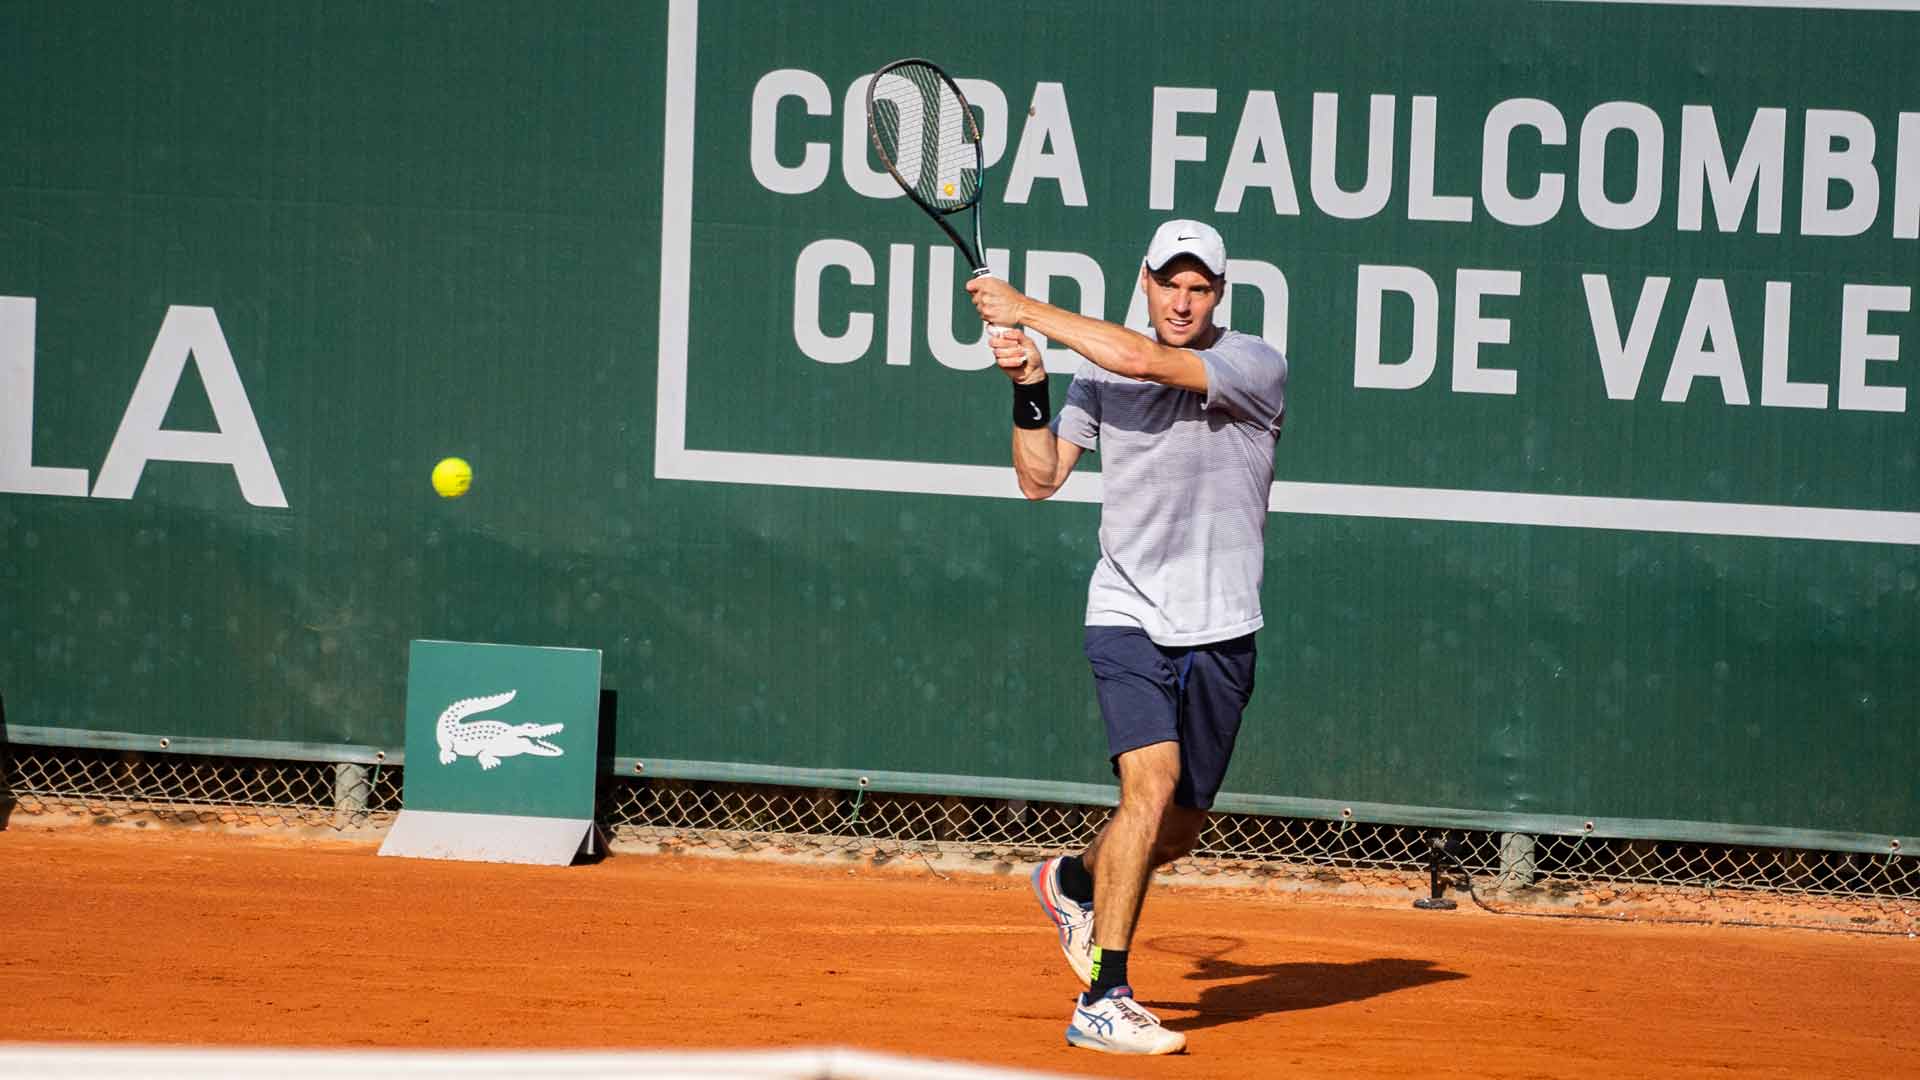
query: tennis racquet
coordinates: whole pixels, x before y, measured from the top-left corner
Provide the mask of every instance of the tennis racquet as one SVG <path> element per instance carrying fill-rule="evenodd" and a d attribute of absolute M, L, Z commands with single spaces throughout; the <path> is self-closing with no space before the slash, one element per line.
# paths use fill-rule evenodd
<path fill-rule="evenodd" d="M 985 180 L 981 134 L 975 116 L 957 85 L 943 70 L 928 60 L 908 57 L 882 66 L 869 83 L 866 97 L 867 115 L 873 145 L 884 167 L 905 192 L 944 231 L 967 260 L 975 277 L 990 275 L 981 233 L 980 206 Z M 949 220 L 962 212 L 971 214 L 972 243 Z M 1000 334 L 1004 328 L 989 326 L 989 334 Z"/>

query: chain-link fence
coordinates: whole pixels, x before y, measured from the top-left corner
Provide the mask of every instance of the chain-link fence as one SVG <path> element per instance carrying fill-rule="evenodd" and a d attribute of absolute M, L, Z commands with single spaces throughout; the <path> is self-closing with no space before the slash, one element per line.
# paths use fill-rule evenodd
<path fill-rule="evenodd" d="M 88 814 L 107 821 L 146 815 L 165 821 L 307 827 L 341 830 L 384 829 L 401 806 L 401 777 L 399 768 L 361 765 L 129 751 L 11 746 L 6 781 L 22 813 Z"/>
<path fill-rule="evenodd" d="M 1412 897 L 1429 895 L 1433 862 L 1440 860 L 1443 885 L 1491 910 L 1525 915 L 1798 927 L 1913 936 L 1920 932 L 1920 857 L 1895 851 L 1873 854 L 1681 842 L 1434 829 L 1397 823 L 1220 814 L 1213 816 L 1195 854 L 1162 872 L 1179 880 L 1209 879 L 1252 886 Z M 1111 813 L 1101 806 L 604 776 L 597 819 L 616 847 L 832 855 L 878 861 L 919 857 L 931 868 L 1027 861 L 1085 845 Z M 81 813 L 109 821 L 145 815 L 164 821 L 302 827 L 351 833 L 384 830 L 401 807 L 401 767 L 17 746 L 12 748 L 11 787 L 21 813 Z"/>

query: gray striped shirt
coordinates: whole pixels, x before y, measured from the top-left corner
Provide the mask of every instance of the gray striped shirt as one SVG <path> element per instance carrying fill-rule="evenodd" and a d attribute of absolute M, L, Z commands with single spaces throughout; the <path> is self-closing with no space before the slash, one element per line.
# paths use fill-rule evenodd
<path fill-rule="evenodd" d="M 1276 442 L 1284 419 L 1287 360 L 1262 338 L 1226 329 L 1210 349 L 1196 351 L 1205 363 L 1209 384 L 1206 395 L 1113 374 L 1088 361 L 1081 364 L 1053 428 L 1062 439 L 1100 453 L 1104 496 L 1099 534 L 1100 558 L 1090 581 L 1086 621 L 1089 626 L 1138 626 L 1160 645 L 1185 646 L 1232 639 L 1262 626 L 1259 593 L 1264 565 L 1264 538 Z"/>

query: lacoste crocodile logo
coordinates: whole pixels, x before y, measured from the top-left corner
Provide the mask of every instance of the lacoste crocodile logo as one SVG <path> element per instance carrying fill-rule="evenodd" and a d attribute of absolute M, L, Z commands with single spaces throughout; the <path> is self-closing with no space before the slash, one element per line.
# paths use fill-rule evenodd
<path fill-rule="evenodd" d="M 499 708 L 513 700 L 518 690 L 509 690 L 499 694 L 456 700 L 441 713 L 435 726 L 441 765 L 453 764 L 458 757 L 476 757 L 484 771 L 499 766 L 501 758 L 526 754 L 543 757 L 560 757 L 564 751 L 544 738 L 560 733 L 565 724 L 507 723 L 491 720 L 466 721 L 465 717 Z"/>

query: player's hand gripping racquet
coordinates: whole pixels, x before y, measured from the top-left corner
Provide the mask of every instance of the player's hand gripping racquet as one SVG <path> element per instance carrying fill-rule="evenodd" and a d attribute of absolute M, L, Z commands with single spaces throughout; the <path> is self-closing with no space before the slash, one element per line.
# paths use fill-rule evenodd
<path fill-rule="evenodd" d="M 968 262 L 975 277 L 991 275 L 984 256 L 979 207 L 984 188 L 985 172 L 979 125 L 958 86 L 942 69 L 925 59 L 911 58 L 894 61 L 880 68 L 868 85 L 866 104 L 872 142 L 884 166 L 905 192 L 943 229 Z M 971 244 L 949 219 L 970 211 L 972 223 Z M 990 336 L 1004 333 L 1004 327 L 988 326 Z"/>

